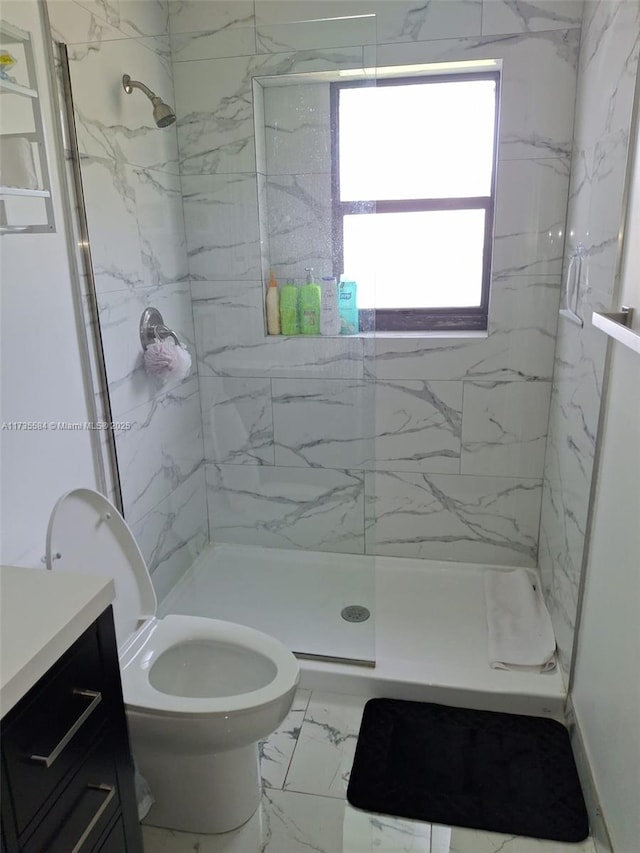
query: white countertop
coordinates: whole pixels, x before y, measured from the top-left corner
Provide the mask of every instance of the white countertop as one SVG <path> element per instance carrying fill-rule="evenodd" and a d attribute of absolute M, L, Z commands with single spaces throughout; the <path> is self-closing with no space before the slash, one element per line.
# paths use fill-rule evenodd
<path fill-rule="evenodd" d="M 115 592 L 113 581 L 108 578 L 35 569 L 3 566 L 0 570 L 0 714 L 5 715 L 50 668 L 73 643 L 114 600 Z"/>

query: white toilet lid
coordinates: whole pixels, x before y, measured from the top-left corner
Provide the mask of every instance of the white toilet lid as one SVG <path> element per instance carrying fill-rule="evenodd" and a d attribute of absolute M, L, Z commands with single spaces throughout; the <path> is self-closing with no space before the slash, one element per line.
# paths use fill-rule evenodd
<path fill-rule="evenodd" d="M 47 531 L 46 548 L 47 568 L 58 570 L 114 578 L 116 596 L 113 605 L 117 642 L 120 649 L 143 621 L 156 614 L 157 601 L 150 576 L 144 559 L 129 527 L 114 505 L 100 494 L 92 490 L 82 488 L 65 493 L 57 502 L 51 514 Z"/>

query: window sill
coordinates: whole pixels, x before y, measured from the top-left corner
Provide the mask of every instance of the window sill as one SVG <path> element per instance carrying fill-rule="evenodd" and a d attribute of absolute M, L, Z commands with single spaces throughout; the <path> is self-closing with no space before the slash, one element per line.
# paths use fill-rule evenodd
<path fill-rule="evenodd" d="M 422 331 L 395 331 L 363 332 L 351 335 L 289 335 L 265 335 L 266 339 L 274 341 L 283 340 L 308 340 L 312 341 L 323 340 L 351 340 L 355 339 L 372 340 L 434 339 L 439 340 L 479 340 L 488 338 L 489 334 L 487 330 L 449 331 L 426 330 Z"/>

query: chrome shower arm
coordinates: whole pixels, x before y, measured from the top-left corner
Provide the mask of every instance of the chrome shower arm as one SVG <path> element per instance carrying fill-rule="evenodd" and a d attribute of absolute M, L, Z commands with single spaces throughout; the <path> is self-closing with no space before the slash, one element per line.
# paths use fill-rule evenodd
<path fill-rule="evenodd" d="M 152 102 L 157 96 L 146 85 L 138 81 L 132 80 L 128 74 L 124 74 L 122 80 L 123 87 L 127 94 L 131 94 L 134 88 L 140 89 Z"/>

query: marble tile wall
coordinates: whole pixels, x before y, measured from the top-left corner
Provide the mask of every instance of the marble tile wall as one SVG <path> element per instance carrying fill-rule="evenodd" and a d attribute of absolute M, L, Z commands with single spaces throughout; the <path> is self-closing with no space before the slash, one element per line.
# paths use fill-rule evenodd
<path fill-rule="evenodd" d="M 507 0 L 452 0 L 419 5 L 405 0 L 206 2 L 170 2 L 170 30 L 178 125 L 178 144 L 204 423 L 210 527 L 213 539 L 279 546 L 508 564 L 536 565 L 544 449 L 553 365 L 564 242 L 582 6 L 572 1 L 517 3 Z M 253 77 L 312 71 L 486 58 L 502 60 L 502 92 L 492 294 L 488 335 L 294 339 L 265 337 L 263 304 L 265 267 L 277 256 L 280 277 L 300 277 L 303 266 L 322 266 L 326 245 L 311 246 L 309 236 L 328 197 L 317 177 L 327 159 L 322 146 L 315 149 L 317 168 L 304 171 L 268 136 L 255 138 L 252 90 Z M 258 194 L 280 215 L 268 233 L 259 219 Z M 283 163 L 280 176 L 264 177 L 266 154 Z M 270 99 L 286 98 L 285 89 L 273 89 Z M 309 135 L 303 122 L 290 130 Z"/>
<path fill-rule="evenodd" d="M 581 576 L 606 347 L 605 337 L 591 326 L 592 310 L 615 310 L 613 299 L 619 234 L 622 218 L 629 129 L 640 46 L 640 3 L 636 0 L 625 2 L 587 2 L 585 7 L 579 70 L 564 272 L 566 279 L 569 257 L 582 245 L 585 253 L 578 310 L 585 322 L 582 328 L 562 320 L 559 325 L 553 379 L 548 438 L 545 463 L 539 558 L 545 593 L 554 624 L 562 667 L 569 673 Z"/>
<path fill-rule="evenodd" d="M 68 45 L 76 123 L 102 339 L 113 419 L 129 426 L 115 434 L 125 515 L 148 563 L 160 599 L 190 565 L 208 539 L 202 424 L 197 370 L 184 383 L 160 386 L 144 372 L 138 330 L 141 312 L 150 305 L 156 306 L 194 355 L 195 342 L 175 126 L 164 129 L 155 127 L 150 104 L 141 92 L 125 95 L 121 82 L 123 72 L 143 81 L 171 105 L 174 101 L 168 22 L 169 4 L 164 0 L 57 0 L 47 3 L 54 39 Z"/>

